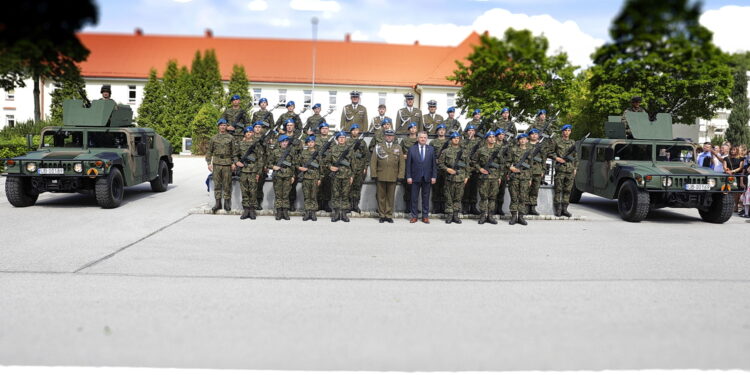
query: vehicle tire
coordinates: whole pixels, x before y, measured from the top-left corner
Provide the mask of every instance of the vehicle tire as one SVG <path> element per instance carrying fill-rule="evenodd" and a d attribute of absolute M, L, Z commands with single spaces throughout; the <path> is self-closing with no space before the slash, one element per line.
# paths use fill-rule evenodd
<path fill-rule="evenodd" d="M 36 194 L 31 193 L 30 178 L 15 176 L 7 176 L 5 186 L 6 196 L 9 202 L 15 207 L 26 207 L 34 205 L 38 198 L 38 193 Z"/>
<path fill-rule="evenodd" d="M 112 168 L 109 175 L 100 177 L 97 179 L 95 187 L 95 192 L 97 203 L 103 208 L 116 208 L 121 204 L 124 194 L 124 182 L 122 174 L 118 168 Z"/>
<path fill-rule="evenodd" d="M 734 206 L 734 201 L 731 194 L 725 194 L 719 193 L 713 195 L 713 200 L 711 205 L 705 210 L 699 208 L 699 213 L 702 219 L 707 222 L 720 224 L 725 222 L 731 218 Z"/>
<path fill-rule="evenodd" d="M 154 179 L 150 181 L 152 191 L 157 192 L 163 192 L 168 189 L 169 179 L 169 169 L 167 163 L 163 160 L 159 161 L 158 175 Z"/>
<path fill-rule="evenodd" d="M 582 191 L 578 190 L 575 185 L 574 183 L 573 186 L 569 196 L 569 203 L 579 203 L 580 200 L 582 195 Z"/>
<path fill-rule="evenodd" d="M 641 191 L 633 180 L 627 180 L 620 187 L 618 195 L 618 209 L 621 216 L 625 221 L 634 222 L 639 222 L 646 218 L 649 212 L 650 206 L 650 197 L 647 191 Z"/>

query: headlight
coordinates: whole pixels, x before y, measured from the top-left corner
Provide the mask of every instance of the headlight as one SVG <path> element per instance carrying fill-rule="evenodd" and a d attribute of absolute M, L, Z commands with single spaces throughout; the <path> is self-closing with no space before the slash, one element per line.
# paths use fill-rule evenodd
<path fill-rule="evenodd" d="M 83 169 L 82 163 L 75 163 L 73 167 L 73 168 L 76 173 L 80 173 L 84 170 Z"/>
<path fill-rule="evenodd" d="M 33 162 L 31 162 L 26 164 L 26 170 L 31 173 L 36 172 L 37 168 L 37 164 Z"/>
<path fill-rule="evenodd" d="M 709 178 L 707 181 L 709 186 L 712 188 L 715 187 L 717 182 L 716 179 L 712 178 Z"/>
<path fill-rule="evenodd" d="M 671 187 L 673 182 L 671 177 L 662 177 L 662 185 L 665 187 Z"/>

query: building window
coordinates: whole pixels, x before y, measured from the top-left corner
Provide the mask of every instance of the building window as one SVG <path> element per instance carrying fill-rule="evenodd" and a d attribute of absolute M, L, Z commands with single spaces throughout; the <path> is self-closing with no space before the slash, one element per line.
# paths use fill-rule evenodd
<path fill-rule="evenodd" d="M 135 104 L 136 102 L 136 86 L 134 85 L 130 85 L 128 86 L 129 90 L 129 94 L 128 99 L 129 104 Z"/>
<path fill-rule="evenodd" d="M 336 99 L 337 91 L 329 91 L 329 105 L 332 106 L 336 106 L 337 102 Z"/>
<path fill-rule="evenodd" d="M 257 104 L 261 98 L 262 93 L 262 89 L 260 88 L 254 88 L 253 91 L 253 103 L 255 103 Z"/>
<path fill-rule="evenodd" d="M 379 105 L 384 105 L 386 104 L 386 100 L 387 94 L 386 92 L 380 92 L 378 93 L 379 99 Z"/>
<path fill-rule="evenodd" d="M 286 89 L 280 89 L 278 90 L 279 96 L 279 102 L 285 104 L 286 104 L 287 100 L 287 99 L 286 95 L 287 91 Z"/>
<path fill-rule="evenodd" d="M 9 90 L 7 91 L 6 92 L 6 98 L 4 98 L 8 101 L 14 101 L 15 96 L 14 91 L 15 90 Z"/>
<path fill-rule="evenodd" d="M 310 108 L 312 99 L 312 90 L 304 90 L 304 108 Z"/>
<path fill-rule="evenodd" d="M 14 115 L 9 114 L 7 115 L 6 116 L 6 126 L 11 127 L 15 126 L 15 122 Z"/>
<path fill-rule="evenodd" d="M 447 93 L 447 106 L 450 107 L 454 107 L 455 105 L 455 93 Z"/>

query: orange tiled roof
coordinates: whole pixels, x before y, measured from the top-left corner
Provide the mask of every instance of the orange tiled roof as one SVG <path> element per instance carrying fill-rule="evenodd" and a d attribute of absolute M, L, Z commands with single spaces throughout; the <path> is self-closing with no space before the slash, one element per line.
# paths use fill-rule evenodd
<path fill-rule="evenodd" d="M 196 50 L 215 49 L 223 79 L 228 81 L 234 64 L 243 64 L 251 82 L 307 83 L 311 81 L 312 41 L 304 40 L 200 37 L 83 33 L 78 36 L 91 53 L 87 61 L 81 63 L 82 74 L 86 77 L 147 78 L 150 68 L 156 68 L 161 75 L 169 59 L 176 59 L 180 65 L 190 66 Z M 456 86 L 446 79 L 455 69 L 455 60 L 462 60 L 471 53 L 473 45 L 478 44 L 479 35 L 473 32 L 457 47 L 449 47 L 342 41 L 318 41 L 316 57 L 316 83 L 325 84 L 412 87 L 417 85 Z"/>

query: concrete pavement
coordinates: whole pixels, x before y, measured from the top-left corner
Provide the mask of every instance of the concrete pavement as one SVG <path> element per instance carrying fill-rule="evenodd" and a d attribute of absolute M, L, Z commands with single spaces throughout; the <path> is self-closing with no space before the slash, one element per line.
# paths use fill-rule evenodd
<path fill-rule="evenodd" d="M 723 225 L 703 224 L 695 210 L 658 210 L 641 224 L 621 222 L 615 203 L 585 195 L 580 205 L 571 205 L 571 212 L 587 217 L 585 221 L 533 221 L 528 227 L 497 225 L 418 223 L 380 224 L 374 219 L 353 219 L 351 223 L 276 221 L 271 217 L 242 221 L 231 215 L 188 215 L 190 210 L 205 203 L 205 164 L 200 158 L 176 158 L 175 183 L 166 193 L 151 193 L 147 184 L 126 190 L 126 204 L 114 210 L 99 209 L 92 197 L 42 194 L 37 206 L 17 210 L 0 199 L 2 249 L 0 253 L 0 364 L 339 370 L 573 370 L 664 368 L 750 369 L 750 257 L 741 240 L 748 224 L 736 216 Z"/>

